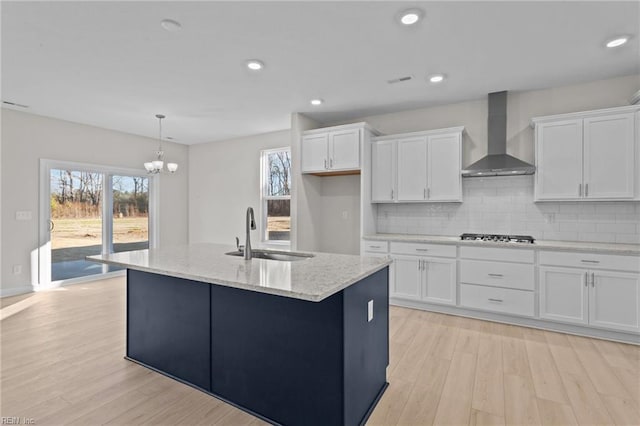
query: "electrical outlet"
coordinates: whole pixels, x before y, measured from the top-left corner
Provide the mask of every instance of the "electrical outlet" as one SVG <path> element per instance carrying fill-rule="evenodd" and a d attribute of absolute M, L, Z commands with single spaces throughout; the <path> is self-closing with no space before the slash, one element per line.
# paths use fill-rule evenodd
<path fill-rule="evenodd" d="M 368 322 L 371 322 L 373 319 L 374 314 L 373 311 L 373 300 L 370 300 L 368 303 L 368 311 L 367 318 Z"/>
<path fill-rule="evenodd" d="M 22 273 L 22 265 L 16 264 L 17 265 L 13 265 L 12 271 L 14 275 L 18 275 Z"/>
<path fill-rule="evenodd" d="M 550 224 L 555 222 L 555 213 L 547 213 L 544 215 L 545 219 L 545 223 Z"/>
<path fill-rule="evenodd" d="M 342 218 L 343 220 L 347 220 L 349 216 L 349 212 L 346 210 L 344 211 L 342 211 Z"/>
<path fill-rule="evenodd" d="M 21 221 L 27 221 L 32 219 L 32 212 L 30 211 L 16 211 L 15 218 L 16 216 L 16 220 Z"/>

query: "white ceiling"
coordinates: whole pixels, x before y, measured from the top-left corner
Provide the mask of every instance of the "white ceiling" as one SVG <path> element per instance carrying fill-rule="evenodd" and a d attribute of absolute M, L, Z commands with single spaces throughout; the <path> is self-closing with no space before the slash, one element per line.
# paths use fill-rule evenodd
<path fill-rule="evenodd" d="M 300 2 L 2 2 L 2 100 L 29 105 L 28 112 L 156 138 L 157 132 L 156 112 L 166 114 L 163 134 L 187 145 L 289 128 L 291 112 L 304 112 L 323 123 L 484 97 L 488 92 L 503 90 L 529 90 L 639 73 L 640 2 Z M 403 27 L 394 20 L 398 11 L 417 5 L 425 11 L 425 19 L 414 27 Z M 631 41 L 619 49 L 604 49 L 603 43 L 617 34 L 633 35 Z M 248 72 L 243 63 L 250 58 L 260 58 L 267 66 L 262 72 Z M 159 22 L 166 17 L 180 22 L 183 30 L 173 33 L 163 30 Z M 431 73 L 445 73 L 448 79 L 438 86 L 428 83 L 426 77 Z M 414 80 L 389 86 L 387 80 L 412 74 Z M 308 101 L 316 96 L 326 100 L 322 107 L 311 107 Z"/>

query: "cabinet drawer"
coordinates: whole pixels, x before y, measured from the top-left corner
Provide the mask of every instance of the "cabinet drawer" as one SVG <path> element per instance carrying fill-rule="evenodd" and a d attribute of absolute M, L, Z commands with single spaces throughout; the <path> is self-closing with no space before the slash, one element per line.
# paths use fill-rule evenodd
<path fill-rule="evenodd" d="M 640 271 L 640 257 L 634 256 L 609 255 L 593 253 L 579 253 L 548 251 L 541 251 L 539 254 L 539 261 L 540 265 L 575 267 L 594 269 L 608 269 L 626 271 Z"/>
<path fill-rule="evenodd" d="M 487 285 L 525 290 L 534 290 L 534 265 L 514 263 L 497 262 L 489 261 L 477 261 L 464 259 L 460 261 L 460 281 L 466 283 Z"/>
<path fill-rule="evenodd" d="M 460 305 L 466 307 L 485 310 L 531 317 L 534 315 L 534 293 L 529 291 L 487 287 L 479 285 L 460 284 Z"/>
<path fill-rule="evenodd" d="M 460 257 L 470 259 L 491 260 L 511 262 L 534 263 L 534 250 L 514 248 L 473 247 L 464 246 L 460 248 Z"/>
<path fill-rule="evenodd" d="M 429 244 L 421 243 L 391 242 L 391 252 L 394 254 L 407 254 L 429 256 L 452 257 L 456 257 L 456 245 L 451 245 Z"/>
<path fill-rule="evenodd" d="M 364 243 L 364 250 L 367 252 L 374 252 L 387 253 L 389 244 L 387 241 L 369 241 L 365 240 Z"/>

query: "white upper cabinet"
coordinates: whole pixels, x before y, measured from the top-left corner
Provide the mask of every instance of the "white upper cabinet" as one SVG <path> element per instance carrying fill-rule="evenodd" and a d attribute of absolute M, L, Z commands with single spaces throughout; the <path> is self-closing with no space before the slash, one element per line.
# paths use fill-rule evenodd
<path fill-rule="evenodd" d="M 580 198 L 582 191 L 583 174 L 582 176 L 583 163 L 582 148 L 583 144 L 582 119 L 539 124 L 536 128 L 536 155 L 537 159 L 536 190 L 537 199 L 561 199 Z"/>
<path fill-rule="evenodd" d="M 627 113 L 600 117 L 585 118 L 584 123 L 584 166 L 585 198 L 634 198 L 634 113 Z"/>
<path fill-rule="evenodd" d="M 462 127 L 379 137 L 373 142 L 372 175 L 372 202 L 427 202 L 462 201 L 461 170 L 461 159 Z"/>
<path fill-rule="evenodd" d="M 372 144 L 372 202 L 390 202 L 395 200 L 397 194 L 395 189 L 396 185 L 396 162 L 397 146 L 394 140 L 389 141 L 377 141 Z"/>
<path fill-rule="evenodd" d="M 328 147 L 328 134 L 318 134 L 303 136 L 302 141 L 302 172 L 312 172 L 325 171 L 327 167 Z"/>
<path fill-rule="evenodd" d="M 427 137 L 413 138 L 401 139 L 397 141 L 397 150 L 398 154 L 397 167 L 397 184 L 398 200 L 403 201 L 424 201 L 427 197 Z"/>
<path fill-rule="evenodd" d="M 429 200 L 448 201 L 462 201 L 461 151 L 462 133 L 458 133 L 429 136 L 428 143 L 428 182 L 427 195 Z"/>
<path fill-rule="evenodd" d="M 348 130 L 329 132 L 329 158 L 329 168 L 333 170 L 347 170 L 360 168 L 360 129 L 348 129 Z"/>
<path fill-rule="evenodd" d="M 351 174 L 358 173 L 361 167 L 360 155 L 365 132 L 373 133 L 366 123 L 357 123 L 355 124 L 310 130 L 303 133 L 301 144 L 301 173 L 320 174 Z"/>
<path fill-rule="evenodd" d="M 535 126 L 536 162 L 535 201 L 558 200 L 626 200 L 637 199 L 640 188 L 640 157 L 637 126 L 639 107 L 632 106 L 604 110 L 536 118 L 531 121 Z"/>

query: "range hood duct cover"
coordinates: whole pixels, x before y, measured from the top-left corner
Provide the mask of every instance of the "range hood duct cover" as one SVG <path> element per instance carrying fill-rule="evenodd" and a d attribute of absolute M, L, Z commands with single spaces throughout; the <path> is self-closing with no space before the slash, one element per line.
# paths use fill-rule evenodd
<path fill-rule="evenodd" d="M 462 173 L 462 177 L 512 176 L 510 175 L 529 175 L 535 173 L 535 166 L 518 159 L 506 153 L 507 102 L 507 91 L 489 93 L 488 100 L 488 155 L 467 167 Z"/>

